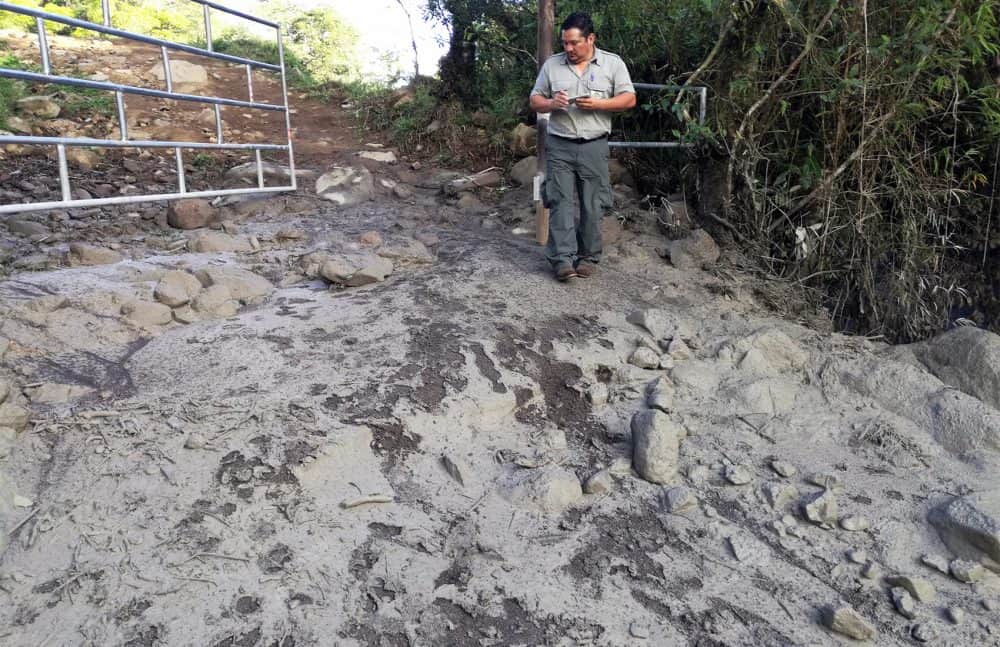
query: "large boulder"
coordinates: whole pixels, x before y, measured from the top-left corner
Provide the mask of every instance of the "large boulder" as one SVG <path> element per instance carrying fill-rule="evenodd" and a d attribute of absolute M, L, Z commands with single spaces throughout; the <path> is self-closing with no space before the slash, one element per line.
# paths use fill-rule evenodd
<path fill-rule="evenodd" d="M 71 265 L 78 266 L 91 266 L 117 263 L 123 260 L 122 255 L 116 251 L 87 243 L 77 242 L 70 244 L 68 258 Z"/>
<path fill-rule="evenodd" d="M 179 59 L 171 59 L 170 64 L 170 70 L 172 82 L 175 88 L 182 86 L 192 89 L 200 88 L 208 83 L 208 72 L 203 66 Z M 165 81 L 164 67 L 162 61 L 148 69 L 146 73 L 161 81 Z"/>
<path fill-rule="evenodd" d="M 363 167 L 346 166 L 342 167 L 338 166 L 318 178 L 316 182 L 316 193 L 321 197 L 342 206 L 354 206 L 371 199 L 374 193 L 374 183 L 372 173 Z"/>
<path fill-rule="evenodd" d="M 686 435 L 684 428 L 662 412 L 657 410 L 647 410 L 634 414 L 631 423 L 633 450 L 633 467 L 640 476 L 648 481 L 659 484 L 666 484 L 675 480 L 677 476 L 680 442 Z"/>
<path fill-rule="evenodd" d="M 227 287 L 232 298 L 246 304 L 258 303 L 273 292 L 275 288 L 272 283 L 265 278 L 252 272 L 234 267 L 205 267 L 195 274 L 204 287 L 208 288 L 218 285 Z"/>
<path fill-rule="evenodd" d="M 202 288 L 200 281 L 190 273 L 182 270 L 176 270 L 165 273 L 154 289 L 154 296 L 158 302 L 173 308 L 187 304 L 198 295 Z"/>
<path fill-rule="evenodd" d="M 61 110 L 59 105 L 51 96 L 45 95 L 38 95 L 21 98 L 15 103 L 18 111 L 37 117 L 45 119 L 53 119 L 59 116 Z"/>
<path fill-rule="evenodd" d="M 241 236 L 235 236 L 221 232 L 207 231 L 198 234 L 188 241 L 188 247 L 190 251 L 200 253 L 239 252 L 250 252 L 253 248 L 248 238 Z"/>
<path fill-rule="evenodd" d="M 537 148 L 537 129 L 531 126 L 524 124 L 517 124 L 511 133 L 510 138 L 510 149 L 515 156 L 522 156 L 534 154 Z"/>
<path fill-rule="evenodd" d="M 962 557 L 979 561 L 992 570 L 1000 573 L 1000 490 L 990 490 L 966 496 L 955 498 L 931 510 L 928 519 L 937 530 L 943 541 L 953 552 Z"/>
<path fill-rule="evenodd" d="M 189 230 L 203 228 L 214 222 L 216 217 L 215 210 L 207 200 L 201 199 L 184 199 L 171 202 L 168 207 L 167 216 L 167 221 L 170 226 L 178 229 Z"/>
<path fill-rule="evenodd" d="M 513 165 L 509 173 L 511 179 L 516 183 L 522 186 L 532 186 L 537 169 L 537 157 L 533 156 L 529 156 L 522 159 Z"/>
<path fill-rule="evenodd" d="M 981 400 L 995 409 L 1000 410 L 1000 335 L 972 326 L 965 326 L 956 328 L 930 340 L 909 346 L 917 360 L 941 381 Z"/>

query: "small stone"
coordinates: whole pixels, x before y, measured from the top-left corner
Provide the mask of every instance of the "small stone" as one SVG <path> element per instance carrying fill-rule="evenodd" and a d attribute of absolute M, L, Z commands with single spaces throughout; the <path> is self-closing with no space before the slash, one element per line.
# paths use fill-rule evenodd
<path fill-rule="evenodd" d="M 112 250 L 94 245 L 83 243 L 72 243 L 69 247 L 69 261 L 71 265 L 87 266 L 91 266 L 117 263 L 123 260 L 122 255 Z"/>
<path fill-rule="evenodd" d="M 692 483 L 703 483 L 708 480 L 711 475 L 711 472 L 707 465 L 695 465 L 688 469 L 687 476 Z"/>
<path fill-rule="evenodd" d="M 949 564 L 949 569 L 952 576 L 959 581 L 966 583 L 975 583 L 981 581 L 985 574 L 985 570 L 982 564 L 968 560 L 956 559 Z"/>
<path fill-rule="evenodd" d="M 946 614 L 950 622 L 956 625 L 961 624 L 964 620 L 965 616 L 965 612 L 962 608 L 954 606 L 947 607 Z"/>
<path fill-rule="evenodd" d="M 29 411 L 25 408 L 13 402 L 8 401 L 0 406 L 0 427 L 5 427 L 13 429 L 16 431 L 23 431 L 27 426 L 29 419 Z"/>
<path fill-rule="evenodd" d="M 630 457 L 623 456 L 615 459 L 608 468 L 611 473 L 617 475 L 626 475 L 632 473 L 632 461 Z"/>
<path fill-rule="evenodd" d="M 607 404 L 610 397 L 610 393 L 607 385 L 603 383 L 598 383 L 589 387 L 587 394 L 588 399 L 592 406 L 603 406 Z"/>
<path fill-rule="evenodd" d="M 663 500 L 665 509 L 668 513 L 679 514 L 692 509 L 698 505 L 698 501 L 695 495 L 689 488 L 682 486 L 668 488 L 664 493 Z"/>
<path fill-rule="evenodd" d="M 373 230 L 364 233 L 360 236 L 359 241 L 362 246 L 373 248 L 380 247 L 384 242 L 380 233 Z"/>
<path fill-rule="evenodd" d="M 376 258 L 368 265 L 362 268 L 356 272 L 348 279 L 343 283 L 347 287 L 359 287 L 383 281 L 393 272 L 394 267 L 392 262 L 382 258 Z"/>
<path fill-rule="evenodd" d="M 741 562 L 753 565 L 764 565 L 769 559 L 769 552 L 765 545 L 750 536 L 741 534 L 731 536 L 726 540 L 735 558 Z"/>
<path fill-rule="evenodd" d="M 606 469 L 602 469 L 590 476 L 586 481 L 583 487 L 584 493 L 592 495 L 605 493 L 609 492 L 613 489 L 614 483 L 610 470 Z"/>
<path fill-rule="evenodd" d="M 12 453 L 17 437 L 17 433 L 14 429 L 7 427 L 0 427 L 0 460 L 8 458 Z"/>
<path fill-rule="evenodd" d="M 646 403 L 649 408 L 659 410 L 668 413 L 673 410 L 674 396 L 675 392 L 673 386 L 668 379 L 664 377 L 659 377 L 647 387 L 647 394 Z"/>
<path fill-rule="evenodd" d="M 44 95 L 38 95 L 21 98 L 15 102 L 18 110 L 27 114 L 46 119 L 53 119 L 59 116 L 61 110 L 59 105 L 52 96 Z"/>
<path fill-rule="evenodd" d="M 13 498 L 13 503 L 15 507 L 24 508 L 29 508 L 35 505 L 33 501 L 23 496 L 19 495 L 15 495 Z"/>
<path fill-rule="evenodd" d="M 214 222 L 216 217 L 215 210 L 207 200 L 201 199 L 184 199 L 169 203 L 167 214 L 167 223 L 172 227 L 184 230 L 191 230 L 205 227 Z"/>
<path fill-rule="evenodd" d="M 875 562 L 869 562 L 861 569 L 861 575 L 865 578 L 871 580 L 876 580 L 882 575 L 882 568 Z"/>
<path fill-rule="evenodd" d="M 823 492 L 809 496 L 802 502 L 802 508 L 803 516 L 809 521 L 824 528 L 833 528 L 837 522 L 838 516 L 838 505 L 833 493 L 829 490 L 824 490 Z"/>
<path fill-rule="evenodd" d="M 911 636 L 919 642 L 925 643 L 933 641 L 938 638 L 938 632 L 935 626 L 931 623 L 919 623 L 914 626 L 911 631 Z"/>
<path fill-rule="evenodd" d="M 678 337 L 674 337 L 670 342 L 667 349 L 667 353 L 672 359 L 680 361 L 692 359 L 693 354 L 690 348 L 683 340 Z"/>
<path fill-rule="evenodd" d="M 202 231 L 188 241 L 188 250 L 197 253 L 222 253 L 249 252 L 253 250 L 252 246 L 247 238 L 242 236 L 235 236 L 226 233 L 214 231 Z"/>
<path fill-rule="evenodd" d="M 851 515 L 845 517 L 840 520 L 840 525 L 842 529 L 851 532 L 858 532 L 866 530 L 870 528 L 870 523 L 868 519 L 861 516 Z"/>
<path fill-rule="evenodd" d="M 725 467 L 724 476 L 730 484 L 740 486 L 748 484 L 753 481 L 753 476 L 747 468 L 741 465 L 730 465 Z"/>
<path fill-rule="evenodd" d="M 856 548 L 852 548 L 847 552 L 847 556 L 850 561 L 856 564 L 865 564 L 868 560 L 868 556 L 865 550 Z"/>
<path fill-rule="evenodd" d="M 872 640 L 877 636 L 876 630 L 868 621 L 849 606 L 843 606 L 838 608 L 830 607 L 824 609 L 823 617 L 826 625 L 833 631 L 859 641 Z"/>
<path fill-rule="evenodd" d="M 637 366 L 644 369 L 655 369 L 659 368 L 660 362 L 660 357 L 655 351 L 645 346 L 639 346 L 633 353 L 628 360 L 630 364 Z"/>
<path fill-rule="evenodd" d="M 246 304 L 253 304 L 258 303 L 273 292 L 275 288 L 266 278 L 249 271 L 237 267 L 225 266 L 217 266 L 213 267 L 207 267 L 197 271 L 196 276 L 205 288 L 218 285 L 225 286 L 229 290 L 231 298 Z"/>
<path fill-rule="evenodd" d="M 675 366 L 675 362 L 674 358 L 667 354 L 664 354 L 660 356 L 659 368 L 665 370 L 672 370 Z"/>
<path fill-rule="evenodd" d="M 629 632 L 632 637 L 639 639 L 646 639 L 650 637 L 649 627 L 636 621 L 632 621 L 629 626 Z"/>
<path fill-rule="evenodd" d="M 893 603 L 897 611 L 906 618 L 912 619 L 916 617 L 916 604 L 910 593 L 905 589 L 901 587 L 893 587 L 890 592 Z"/>
<path fill-rule="evenodd" d="M 902 587 L 911 593 L 918 601 L 927 603 L 935 600 L 936 592 L 932 584 L 925 579 L 906 576 L 892 576 L 885 579 L 888 584 L 893 587 Z"/>
<path fill-rule="evenodd" d="M 191 433 L 186 440 L 184 446 L 187 449 L 197 450 L 205 448 L 207 441 L 205 437 L 197 433 Z"/>
<path fill-rule="evenodd" d="M 936 554 L 925 554 L 921 556 L 921 562 L 926 565 L 946 575 L 950 573 L 949 565 L 949 561 L 946 557 Z"/>
<path fill-rule="evenodd" d="M 790 478 L 796 475 L 797 469 L 794 465 L 788 462 L 779 460 L 773 460 L 770 464 L 771 469 L 780 476 L 786 478 Z"/>
<path fill-rule="evenodd" d="M 840 479 L 836 475 L 825 473 L 819 473 L 817 474 L 813 474 L 806 478 L 806 481 L 811 484 L 821 487 L 827 490 L 836 491 L 842 490 L 842 484 Z"/>
<path fill-rule="evenodd" d="M 771 481 L 764 484 L 761 489 L 768 503 L 773 509 L 778 510 L 782 509 L 790 502 L 799 496 L 799 491 L 794 485 L 778 481 Z"/>
<path fill-rule="evenodd" d="M 993 599 L 985 598 L 980 601 L 981 606 L 987 611 L 992 612 L 997 611 L 1000 606 Z"/>

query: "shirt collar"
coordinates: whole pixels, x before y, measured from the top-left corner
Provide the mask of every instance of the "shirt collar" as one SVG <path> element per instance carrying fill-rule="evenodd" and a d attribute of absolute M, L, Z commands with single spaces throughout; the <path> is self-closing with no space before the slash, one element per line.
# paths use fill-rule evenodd
<path fill-rule="evenodd" d="M 600 56 L 602 53 L 599 49 L 595 47 L 594 53 L 589 63 L 595 65 L 600 65 Z M 570 62 L 568 58 L 564 52 L 563 55 L 563 64 L 569 66 Z"/>

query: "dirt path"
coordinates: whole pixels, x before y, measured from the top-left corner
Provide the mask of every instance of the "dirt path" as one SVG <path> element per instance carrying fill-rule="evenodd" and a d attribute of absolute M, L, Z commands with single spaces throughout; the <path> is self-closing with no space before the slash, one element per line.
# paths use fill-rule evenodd
<path fill-rule="evenodd" d="M 0 510 L 11 541 L 0 562 L 0 643 L 15 645 L 203 645 L 222 646 L 391 645 L 814 645 L 847 641 L 824 626 L 822 609 L 852 607 L 871 624 L 879 644 L 998 645 L 997 577 L 987 570 L 971 585 L 921 563 L 922 554 L 954 555 L 927 520 L 928 512 L 957 496 L 997 489 L 999 415 L 988 393 L 945 385 L 904 352 L 779 320 L 756 300 L 753 281 L 728 267 L 713 274 L 672 268 L 655 254 L 658 238 L 627 233 L 611 246 L 596 278 L 564 286 L 552 281 L 535 244 L 487 216 L 477 217 L 438 196 L 431 171 L 409 177 L 413 195 L 403 200 L 383 190 L 358 207 L 340 208 L 306 194 L 231 208 L 225 242 L 256 240 L 241 251 L 193 251 L 206 232 L 186 232 L 181 247 L 154 248 L 146 236 L 117 235 L 119 262 L 15 273 L 0 283 L 0 385 L 8 402 L 30 410 L 31 422 L 3 446 Z M 679 447 L 668 483 L 652 483 L 632 468 L 638 435 L 632 416 L 661 406 Z M 152 294 L 170 270 L 200 277 L 199 295 L 225 285 L 224 302 L 160 322 Z M 389 278 L 363 287 L 331 289 L 309 260 L 378 256 L 395 263 Z M 887 577 L 902 574 L 931 585 L 910 619 L 895 610 Z M 375 179 L 400 180 L 399 166 L 372 165 Z M 654 353 L 654 368 L 635 366 L 637 347 Z M 947 621 L 947 609 L 961 609 L 962 623 Z M 23 497 L 4 509 L 8 492 Z"/>

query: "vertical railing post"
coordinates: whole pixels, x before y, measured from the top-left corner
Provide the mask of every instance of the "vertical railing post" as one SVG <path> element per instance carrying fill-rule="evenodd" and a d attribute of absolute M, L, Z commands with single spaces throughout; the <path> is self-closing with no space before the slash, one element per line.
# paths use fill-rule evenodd
<path fill-rule="evenodd" d="M 282 90 L 284 103 L 284 110 L 287 134 L 287 138 L 291 186 L 292 190 L 297 190 L 297 176 L 295 170 L 295 165 L 292 141 L 292 131 L 288 98 L 287 82 L 285 66 L 285 61 L 281 29 L 280 24 L 276 29 Z"/>
<path fill-rule="evenodd" d="M 42 66 L 44 75 L 51 75 L 51 70 L 50 53 L 49 48 L 44 20 L 40 17 L 36 17 L 36 28 L 38 39 Z"/>
<path fill-rule="evenodd" d="M 101 4 L 102 6 L 102 10 L 103 24 L 108 27 L 112 26 L 111 25 L 111 12 L 110 7 L 109 0 L 102 0 Z"/>
<path fill-rule="evenodd" d="M 66 202 L 72 200 L 72 193 L 69 178 L 67 158 L 65 145 L 59 144 L 57 147 L 57 152 L 62 201 Z"/>
<path fill-rule="evenodd" d="M 208 5 L 203 5 L 203 12 L 205 28 L 206 48 L 209 51 L 214 51 L 213 46 L 213 41 L 210 8 Z"/>

